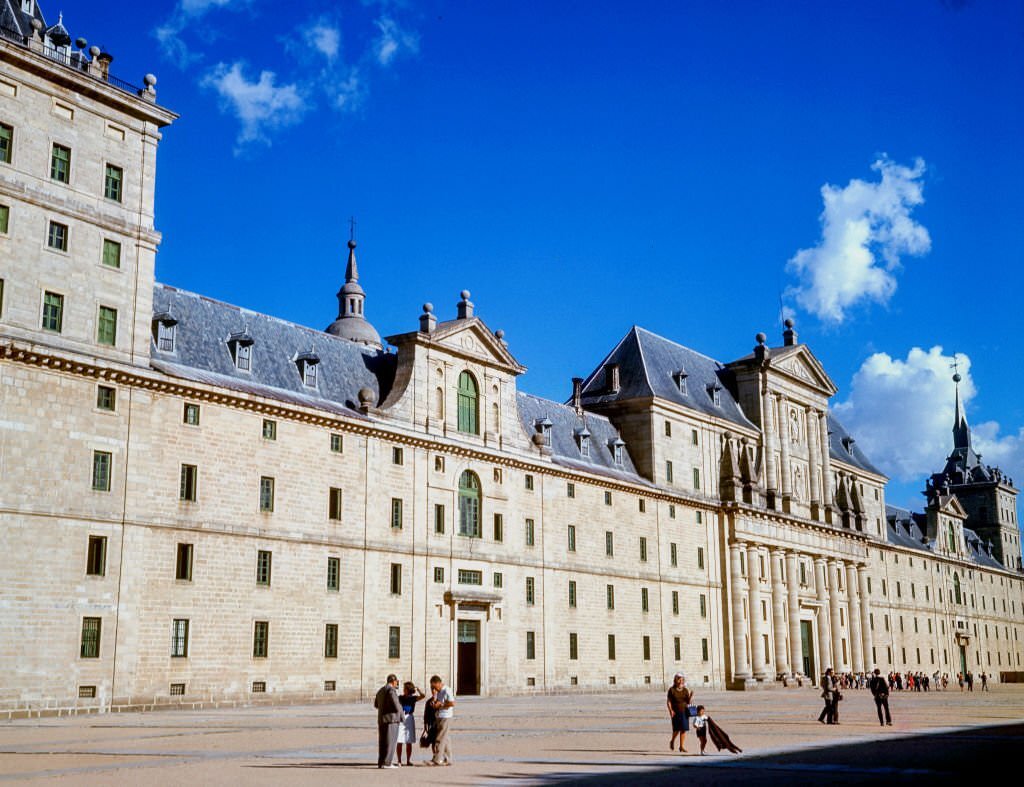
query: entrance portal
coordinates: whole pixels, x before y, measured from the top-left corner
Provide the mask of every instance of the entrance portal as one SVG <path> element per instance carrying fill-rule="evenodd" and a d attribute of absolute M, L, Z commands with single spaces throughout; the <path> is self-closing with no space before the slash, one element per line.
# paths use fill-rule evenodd
<path fill-rule="evenodd" d="M 813 650 L 813 639 L 811 621 L 803 620 L 800 623 L 800 628 L 802 648 L 802 670 L 804 675 L 814 680 L 815 678 L 815 670 Z"/>
<path fill-rule="evenodd" d="M 457 627 L 457 672 L 456 695 L 479 695 L 480 627 L 480 622 L 473 620 L 458 620 Z"/>
<path fill-rule="evenodd" d="M 962 644 L 958 646 L 960 661 L 960 669 L 961 675 L 966 676 L 967 672 L 966 663 L 967 665 L 966 652 L 966 646 Z"/>

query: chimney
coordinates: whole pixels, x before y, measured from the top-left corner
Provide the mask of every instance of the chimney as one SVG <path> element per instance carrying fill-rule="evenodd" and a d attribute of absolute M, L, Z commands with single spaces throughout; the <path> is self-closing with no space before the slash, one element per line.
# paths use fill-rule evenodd
<path fill-rule="evenodd" d="M 583 378 L 577 377 L 572 378 L 573 390 L 571 404 L 578 413 L 582 412 L 582 405 L 581 401 L 582 395 L 582 388 Z"/>
<path fill-rule="evenodd" d="M 784 323 L 786 330 L 783 332 L 784 346 L 795 346 L 797 343 L 797 334 L 794 328 L 794 320 L 791 318 L 787 318 Z"/>
<path fill-rule="evenodd" d="M 470 291 L 464 289 L 461 293 L 461 299 L 457 306 L 457 318 L 461 320 L 468 319 L 473 317 L 474 304 L 469 300 L 470 296 Z"/>
<path fill-rule="evenodd" d="M 433 305 L 428 302 L 423 305 L 423 313 L 419 318 L 420 328 L 420 332 L 429 334 L 433 332 L 436 326 L 437 319 L 433 313 Z"/>
<path fill-rule="evenodd" d="M 606 383 L 606 388 L 611 393 L 618 393 L 620 390 L 620 369 L 619 364 L 615 363 L 605 365 Z"/>

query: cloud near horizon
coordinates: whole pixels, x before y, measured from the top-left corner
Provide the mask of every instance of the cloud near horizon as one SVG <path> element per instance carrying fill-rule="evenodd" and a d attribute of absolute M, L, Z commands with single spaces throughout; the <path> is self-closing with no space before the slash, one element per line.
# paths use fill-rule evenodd
<path fill-rule="evenodd" d="M 838 324 L 843 322 L 851 308 L 866 302 L 888 303 L 897 288 L 896 273 L 903 255 L 920 256 L 930 251 L 931 241 L 927 229 L 911 218 L 912 209 L 924 202 L 922 180 L 926 164 L 918 157 L 911 168 L 897 164 L 883 155 L 871 167 L 881 177 L 876 183 L 853 178 L 844 188 L 825 183 L 821 190 L 824 207 L 820 216 L 821 236 L 817 245 L 798 251 L 788 262 L 785 269 L 800 282 L 786 291 L 799 305 L 824 321 Z"/>

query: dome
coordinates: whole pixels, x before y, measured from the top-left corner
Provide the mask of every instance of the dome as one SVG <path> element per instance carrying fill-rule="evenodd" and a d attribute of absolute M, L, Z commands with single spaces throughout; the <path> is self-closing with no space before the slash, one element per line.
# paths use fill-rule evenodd
<path fill-rule="evenodd" d="M 354 315 L 340 316 L 324 330 L 328 334 L 355 342 L 374 346 L 379 349 L 383 346 L 382 340 L 374 327 L 366 320 L 360 316 Z"/>

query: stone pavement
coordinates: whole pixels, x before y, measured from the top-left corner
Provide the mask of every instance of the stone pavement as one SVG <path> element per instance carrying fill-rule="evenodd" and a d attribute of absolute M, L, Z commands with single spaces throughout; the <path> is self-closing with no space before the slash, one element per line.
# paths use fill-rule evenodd
<path fill-rule="evenodd" d="M 900 778 L 900 782 L 943 783 L 1006 757 L 1018 761 L 1024 738 L 1024 686 L 999 685 L 990 692 L 895 693 L 891 700 L 895 726 L 880 729 L 868 691 L 846 691 L 838 728 L 816 723 L 820 702 L 815 691 L 806 689 L 741 693 L 700 691 L 697 698 L 744 751 L 744 755 L 717 754 L 709 742 L 709 756 L 698 757 L 696 736 L 687 735 L 688 755 L 668 752 L 669 729 L 662 691 L 459 699 L 454 731 L 456 765 L 447 769 L 426 766 L 424 750 L 413 750 L 417 767 L 386 771 L 376 769 L 375 715 L 370 702 L 197 711 L 174 711 L 19 720 L 0 723 L 0 781 L 86 785 L 347 784 L 423 783 L 464 784 L 542 784 L 584 780 L 612 784 L 677 782 L 751 785 L 797 779 L 802 782 L 859 783 Z"/>

